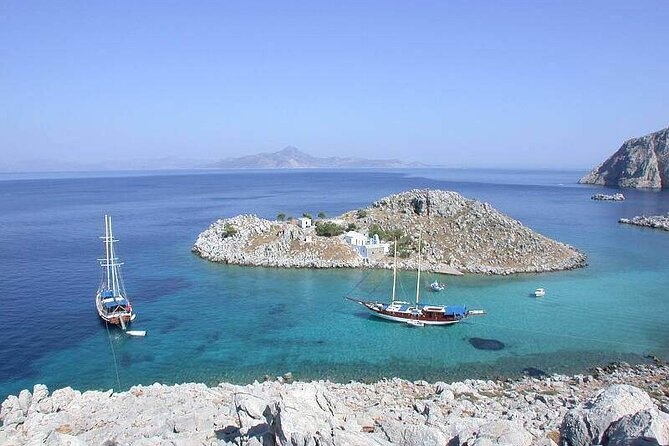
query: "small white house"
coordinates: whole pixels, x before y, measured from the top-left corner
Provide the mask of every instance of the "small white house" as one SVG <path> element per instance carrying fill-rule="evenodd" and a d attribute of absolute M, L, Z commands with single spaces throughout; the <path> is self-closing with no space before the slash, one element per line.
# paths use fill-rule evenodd
<path fill-rule="evenodd" d="M 298 218 L 298 226 L 302 228 L 302 229 L 306 229 L 312 226 L 312 220 L 309 218 L 305 217 L 302 217 Z"/>
<path fill-rule="evenodd" d="M 368 242 L 368 237 L 365 235 L 355 231 L 349 231 L 345 234 L 344 238 L 347 243 L 354 246 L 363 246 Z"/>

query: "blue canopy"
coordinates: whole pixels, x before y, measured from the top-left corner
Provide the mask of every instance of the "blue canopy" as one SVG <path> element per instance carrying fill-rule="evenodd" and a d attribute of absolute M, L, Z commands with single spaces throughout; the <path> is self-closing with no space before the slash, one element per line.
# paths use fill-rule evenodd
<path fill-rule="evenodd" d="M 107 308 L 112 308 L 118 306 L 124 306 L 128 304 L 128 301 L 124 298 L 120 299 L 119 299 L 107 302 L 104 302 L 104 306 Z"/>
<path fill-rule="evenodd" d="M 466 307 L 460 306 L 447 306 L 444 312 L 445 315 L 450 316 L 461 316 L 465 314 L 467 310 L 466 311 Z"/>
<path fill-rule="evenodd" d="M 105 298 L 112 297 L 113 297 L 113 291 L 109 290 L 104 290 L 106 291 L 102 291 L 101 296 Z"/>

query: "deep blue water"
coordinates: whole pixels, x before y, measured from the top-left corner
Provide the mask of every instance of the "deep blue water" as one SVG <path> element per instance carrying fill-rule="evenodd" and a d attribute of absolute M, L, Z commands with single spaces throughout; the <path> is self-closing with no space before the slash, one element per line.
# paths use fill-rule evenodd
<path fill-rule="evenodd" d="M 594 202 L 588 197 L 604 188 L 574 185 L 583 172 L 423 169 L 406 171 L 281 171 L 175 172 L 163 174 L 88 174 L 77 178 L 6 175 L 0 177 L 0 323 L 0 398 L 42 382 L 53 388 L 70 385 L 79 389 L 118 388 L 112 350 L 118 366 L 121 389 L 138 383 L 199 381 L 213 383 L 223 380 L 242 383 L 291 371 L 298 379 L 372 380 L 387 376 L 434 380 L 515 375 L 528 366 L 550 372 L 574 372 L 615 360 L 640 361 L 649 353 L 669 359 L 669 233 L 617 224 L 618 217 L 669 212 L 669 192 L 625 191 L 627 202 Z M 445 293 L 424 295 L 433 301 L 485 308 L 489 314 L 452 327 L 412 328 L 369 318 L 359 307 L 341 298 L 368 273 L 360 270 L 285 270 L 218 265 L 201 260 L 189 251 L 198 233 L 218 218 L 249 212 L 272 218 L 279 212 L 297 216 L 306 211 L 331 215 L 363 206 L 380 197 L 407 189 L 427 187 L 455 190 L 468 197 L 483 200 L 546 235 L 578 247 L 589 256 L 589 267 L 577 271 L 508 277 L 449 277 Z M 139 315 L 133 327 L 149 331 L 146 338 L 128 338 L 113 329 L 110 340 L 94 309 L 93 297 L 100 277 L 96 259 L 102 255 L 103 213 L 112 213 L 128 292 Z M 390 271 L 373 271 L 357 291 L 362 295 L 390 293 Z M 497 351 L 476 350 L 467 340 L 473 337 L 497 339 L 506 347 Z M 411 296 L 414 275 L 405 273 L 400 290 Z M 544 299 L 529 298 L 528 293 L 541 285 L 549 291 Z"/>

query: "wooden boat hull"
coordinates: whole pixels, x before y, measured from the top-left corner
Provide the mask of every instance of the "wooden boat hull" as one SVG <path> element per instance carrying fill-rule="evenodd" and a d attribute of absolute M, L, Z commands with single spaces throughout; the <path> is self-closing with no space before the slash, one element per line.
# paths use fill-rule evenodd
<path fill-rule="evenodd" d="M 109 324 L 113 325 L 126 326 L 135 319 L 136 316 L 131 309 L 128 311 L 124 311 L 104 312 L 102 303 L 101 298 L 98 294 L 96 297 L 96 309 L 99 316 L 103 321 Z"/>
<path fill-rule="evenodd" d="M 378 304 L 370 302 L 357 301 L 373 315 L 377 317 L 396 322 L 408 323 L 408 321 L 419 321 L 426 325 L 452 325 L 460 322 L 463 318 L 449 317 L 437 313 L 433 314 L 399 314 L 394 312 L 390 312 L 377 308 Z"/>
<path fill-rule="evenodd" d="M 128 314 L 129 315 L 113 316 L 109 316 L 99 313 L 98 313 L 101 319 L 106 322 L 112 325 L 121 325 L 121 318 L 123 321 L 123 323 L 127 325 L 133 319 L 132 315 Z"/>

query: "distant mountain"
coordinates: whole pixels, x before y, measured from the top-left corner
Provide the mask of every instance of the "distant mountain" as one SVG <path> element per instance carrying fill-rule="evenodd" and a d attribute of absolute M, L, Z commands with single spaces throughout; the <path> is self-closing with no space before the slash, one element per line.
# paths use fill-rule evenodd
<path fill-rule="evenodd" d="M 645 136 L 628 140 L 606 161 L 580 180 L 580 184 L 594 184 L 624 187 L 647 188 L 669 188 L 669 127 Z"/>
<path fill-rule="evenodd" d="M 208 166 L 212 168 L 246 168 L 269 169 L 296 168 L 390 168 L 425 167 L 421 164 L 404 162 L 396 159 L 375 160 L 353 157 L 329 157 L 325 158 L 315 157 L 305 153 L 291 146 L 277 152 L 269 153 L 262 153 L 254 155 L 224 159 Z"/>

